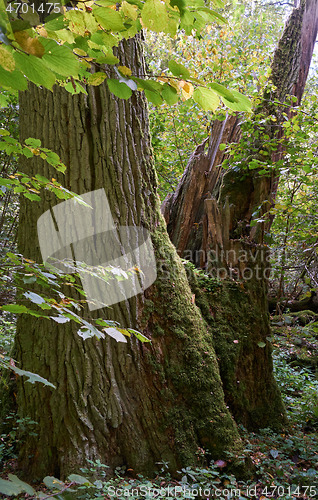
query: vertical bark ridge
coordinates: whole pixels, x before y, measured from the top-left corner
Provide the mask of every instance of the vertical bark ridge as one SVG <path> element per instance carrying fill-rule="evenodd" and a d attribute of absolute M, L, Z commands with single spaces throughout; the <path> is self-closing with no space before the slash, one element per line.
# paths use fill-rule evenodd
<path fill-rule="evenodd" d="M 127 344 L 118 344 L 111 338 L 101 341 L 90 339 L 85 341 L 76 334 L 77 327 L 69 323 L 64 325 L 27 316 L 19 318 L 16 342 L 16 358 L 23 369 L 38 373 L 57 385 L 56 391 L 38 384 L 31 386 L 18 379 L 17 402 L 21 416 L 29 416 L 39 422 L 38 436 L 28 436 L 21 449 L 20 462 L 30 476 L 40 478 L 51 473 L 62 476 L 77 470 L 89 460 L 99 459 L 112 468 L 125 463 L 138 472 L 152 473 L 158 460 L 166 460 L 174 471 L 181 465 L 193 463 L 198 446 L 205 446 L 213 457 L 218 457 L 226 450 L 241 452 L 241 445 L 236 426 L 225 404 L 223 390 L 211 337 L 198 309 L 192 302 L 185 271 L 168 237 L 159 208 L 159 199 L 156 192 L 156 175 L 152 164 L 146 104 L 143 95 L 135 94 L 127 101 L 114 98 L 105 85 L 88 89 L 88 95 L 69 96 L 62 88 L 55 88 L 52 93 L 31 85 L 28 92 L 21 93 L 20 100 L 21 139 L 31 136 L 41 139 L 44 146 L 56 151 L 67 166 L 65 177 L 54 172 L 39 158 L 23 161 L 20 168 L 32 175 L 37 171 L 49 179 L 53 176 L 79 194 L 104 187 L 116 225 L 142 225 L 151 232 L 158 263 L 158 278 L 155 284 L 142 295 L 93 314 L 117 320 L 124 326 L 139 328 L 152 339 L 152 344 L 142 344 L 132 337 Z M 38 217 L 57 202 L 49 193 L 44 193 L 43 204 L 21 199 L 19 249 L 26 257 L 41 261 L 36 226 Z M 144 73 L 141 47 L 138 39 L 125 42 L 119 49 L 121 63 L 134 69 L 137 74 Z"/>

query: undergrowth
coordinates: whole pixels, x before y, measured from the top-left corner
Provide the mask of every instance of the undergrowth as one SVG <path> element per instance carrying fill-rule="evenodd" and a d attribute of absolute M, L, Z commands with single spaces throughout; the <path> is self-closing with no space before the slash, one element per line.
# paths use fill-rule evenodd
<path fill-rule="evenodd" d="M 318 438 L 316 432 L 318 425 L 318 385 L 316 355 L 317 333 L 307 325 L 303 327 L 296 325 L 292 327 L 283 322 L 279 327 L 275 326 L 275 334 L 272 339 L 275 375 L 281 389 L 289 419 L 289 426 L 280 434 L 275 433 L 270 429 L 264 429 L 257 433 L 252 433 L 241 427 L 240 431 L 245 444 L 245 457 L 249 457 L 252 473 L 250 479 L 242 481 L 229 472 L 232 457 L 228 454 L 204 467 L 190 467 L 181 469 L 176 479 L 172 478 L 168 471 L 169 464 L 158 463 L 158 473 L 154 479 L 149 479 L 124 468 L 119 468 L 109 477 L 108 466 L 99 462 L 91 462 L 87 468 L 79 470 L 80 474 L 72 474 L 64 482 L 50 476 L 46 477 L 41 485 L 32 486 L 19 480 L 12 472 L 16 457 L 16 443 L 21 433 L 21 426 L 27 432 L 36 432 L 36 423 L 18 419 L 13 415 L 8 415 L 8 419 L 16 418 L 15 424 L 9 433 L 0 435 L 0 465 L 2 461 L 4 482 L 0 478 L 0 491 L 7 487 L 6 494 L 0 498 L 54 498 L 66 500 L 78 499 L 89 500 L 160 499 L 212 499 L 229 500 L 262 499 L 303 500 L 318 497 Z M 2 355 L 8 355 L 14 326 L 8 320 L 2 320 L 0 327 L 0 347 Z"/>

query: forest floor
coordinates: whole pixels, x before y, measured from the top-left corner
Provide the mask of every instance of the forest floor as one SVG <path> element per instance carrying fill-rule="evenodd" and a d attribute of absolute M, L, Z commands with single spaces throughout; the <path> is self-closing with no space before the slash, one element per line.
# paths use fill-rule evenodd
<path fill-rule="evenodd" d="M 37 491 L 36 496 L 29 491 L 19 495 L 7 495 L 0 498 L 37 498 L 119 500 L 130 499 L 212 499 L 229 500 L 259 499 L 305 500 L 318 497 L 318 324 L 310 311 L 297 314 L 272 317 L 272 338 L 275 375 L 281 389 L 289 419 L 289 426 L 282 433 L 276 433 L 269 429 L 264 429 L 258 433 L 252 433 L 241 427 L 241 434 L 245 441 L 245 454 L 249 456 L 253 466 L 253 475 L 247 480 L 241 481 L 228 471 L 232 456 L 225 456 L 207 466 L 203 466 L 204 450 L 198 451 L 198 463 L 196 467 L 182 469 L 177 480 L 172 478 L 167 471 L 168 464 L 158 463 L 158 476 L 150 480 L 138 474 L 135 478 L 132 471 L 118 468 L 114 477 L 108 478 L 107 465 L 100 463 L 92 463 L 88 469 L 83 469 L 80 476 L 73 473 L 65 483 L 49 477 L 40 485 L 34 487 Z M 0 469 L 2 478 L 7 479 L 9 474 L 17 474 L 15 452 L 21 429 L 25 432 L 34 432 L 36 424 L 25 419 L 21 421 L 13 414 L 6 417 L 14 421 L 13 429 L 7 434 L 0 435 Z M 0 316 L 0 354 L 8 355 L 14 332 L 14 324 Z"/>

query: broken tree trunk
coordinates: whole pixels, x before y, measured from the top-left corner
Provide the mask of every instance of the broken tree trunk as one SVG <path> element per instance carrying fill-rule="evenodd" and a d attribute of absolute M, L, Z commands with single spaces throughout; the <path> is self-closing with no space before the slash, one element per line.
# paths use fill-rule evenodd
<path fill-rule="evenodd" d="M 278 183 L 278 172 L 272 167 L 270 175 L 259 175 L 260 168 L 249 169 L 249 165 L 253 160 L 265 164 L 270 157 L 272 165 L 283 157 L 282 130 L 283 113 L 290 113 L 291 106 L 284 104 L 291 94 L 296 95 L 298 104 L 303 94 L 318 29 L 318 2 L 314 0 L 301 0 L 290 16 L 273 58 L 271 81 L 265 90 L 262 102 L 255 108 L 248 136 L 243 138 L 240 126 L 240 115 L 229 115 L 222 121 L 214 121 L 210 139 L 203 142 L 193 153 L 175 193 L 167 197 L 162 208 L 167 224 L 169 235 L 179 254 L 223 281 L 218 291 L 212 291 L 208 285 L 204 298 L 194 282 L 190 280 L 205 318 L 214 330 L 214 341 L 227 402 L 236 418 L 251 428 L 273 425 L 273 416 L 266 412 L 268 405 L 276 407 L 276 414 L 280 405 L 275 382 L 273 378 L 271 357 L 268 339 L 270 332 L 267 310 L 267 282 L 269 249 L 263 242 L 264 231 L 269 229 L 271 221 L 251 227 L 250 223 L 253 213 L 258 209 L 261 216 L 273 205 Z M 221 168 L 227 154 L 219 149 L 220 144 L 238 143 L 240 139 L 246 142 L 239 168 L 231 166 L 226 172 Z M 265 120 L 264 129 L 260 130 L 259 115 Z M 271 146 L 275 140 L 277 145 L 273 153 Z M 216 297 L 223 297 L 221 304 Z M 237 345 L 238 349 L 233 349 L 233 342 Z"/>

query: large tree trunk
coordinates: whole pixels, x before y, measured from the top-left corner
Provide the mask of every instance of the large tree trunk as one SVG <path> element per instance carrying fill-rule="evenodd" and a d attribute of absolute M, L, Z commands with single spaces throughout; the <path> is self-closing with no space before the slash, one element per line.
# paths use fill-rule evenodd
<path fill-rule="evenodd" d="M 240 126 L 240 116 L 227 116 L 224 121 L 213 121 L 211 137 L 199 146 L 191 157 L 181 180 L 175 192 L 167 197 L 162 208 L 170 237 L 180 255 L 213 275 L 223 279 L 218 299 L 208 291 L 203 299 L 201 293 L 192 281 L 192 288 L 200 297 L 200 302 L 205 318 L 214 330 L 214 341 L 226 398 L 235 418 L 251 428 L 273 424 L 273 415 L 265 411 L 269 406 L 277 416 L 280 403 L 272 373 L 269 340 L 270 332 L 266 292 L 267 286 L 269 248 L 263 243 L 264 230 L 269 231 L 271 221 L 250 228 L 251 215 L 258 209 L 261 217 L 274 203 L 279 174 L 273 168 L 270 176 L 259 175 L 257 170 L 248 170 L 248 163 L 253 159 L 264 161 L 271 155 L 274 162 L 282 158 L 283 150 L 279 143 L 274 153 L 266 148 L 270 141 L 282 139 L 282 111 L 289 111 L 282 105 L 290 93 L 296 95 L 299 103 L 303 93 L 318 30 L 318 2 L 314 0 L 301 0 L 290 16 L 273 58 L 271 82 L 265 91 L 263 100 L 254 113 L 254 128 L 244 140 L 250 144 L 250 150 L 246 147 L 241 170 L 230 168 L 224 173 L 222 166 L 226 154 L 219 149 L 220 143 L 239 142 L 242 137 Z M 259 116 L 267 121 L 260 132 Z M 224 325 L 224 315 L 229 318 Z M 234 349 L 233 341 L 238 344 Z"/>
<path fill-rule="evenodd" d="M 70 189 L 80 194 L 101 188 L 105 189 L 115 222 L 121 225 L 142 226 L 150 231 L 158 265 L 158 276 L 155 284 L 143 295 L 94 314 L 115 319 L 123 326 L 141 329 L 152 340 L 151 344 L 142 344 L 134 338 L 126 344 L 118 344 L 111 337 L 101 341 L 80 338 L 71 324 L 61 325 L 27 316 L 19 319 L 16 340 L 16 356 L 20 367 L 40 374 L 56 385 L 56 391 L 37 383 L 34 387 L 18 379 L 17 402 L 21 417 L 28 416 L 39 423 L 36 436 L 28 436 L 21 449 L 20 461 L 29 476 L 39 478 L 50 473 L 62 476 L 77 470 L 89 460 L 99 459 L 111 467 L 126 464 L 137 472 L 153 473 L 156 461 L 166 460 L 174 471 L 181 465 L 195 463 L 198 446 L 207 449 L 211 457 L 220 458 L 227 449 L 238 453 L 241 447 L 236 425 L 226 406 L 211 334 L 197 306 L 193 304 L 192 295 L 183 266 L 168 236 L 160 210 L 156 187 L 156 177 L 151 157 L 147 107 L 143 96 L 139 92 L 126 101 L 115 98 L 104 85 L 88 88 L 88 96 L 67 94 L 62 88 L 54 88 L 54 93 L 32 86 L 20 96 L 20 116 L 21 138 L 32 137 L 40 138 L 43 145 L 57 152 L 68 167 L 63 183 Z M 24 198 L 21 202 L 19 238 L 19 250 L 28 258 L 40 260 L 36 226 L 39 216 L 57 201 L 47 194 L 41 203 L 31 202 Z M 133 69 L 133 74 L 144 74 L 144 64 L 140 40 L 136 39 L 123 43 L 119 53 L 121 63 Z M 49 178 L 57 175 L 40 159 L 25 160 L 20 167 L 31 175 L 38 171 Z"/>

